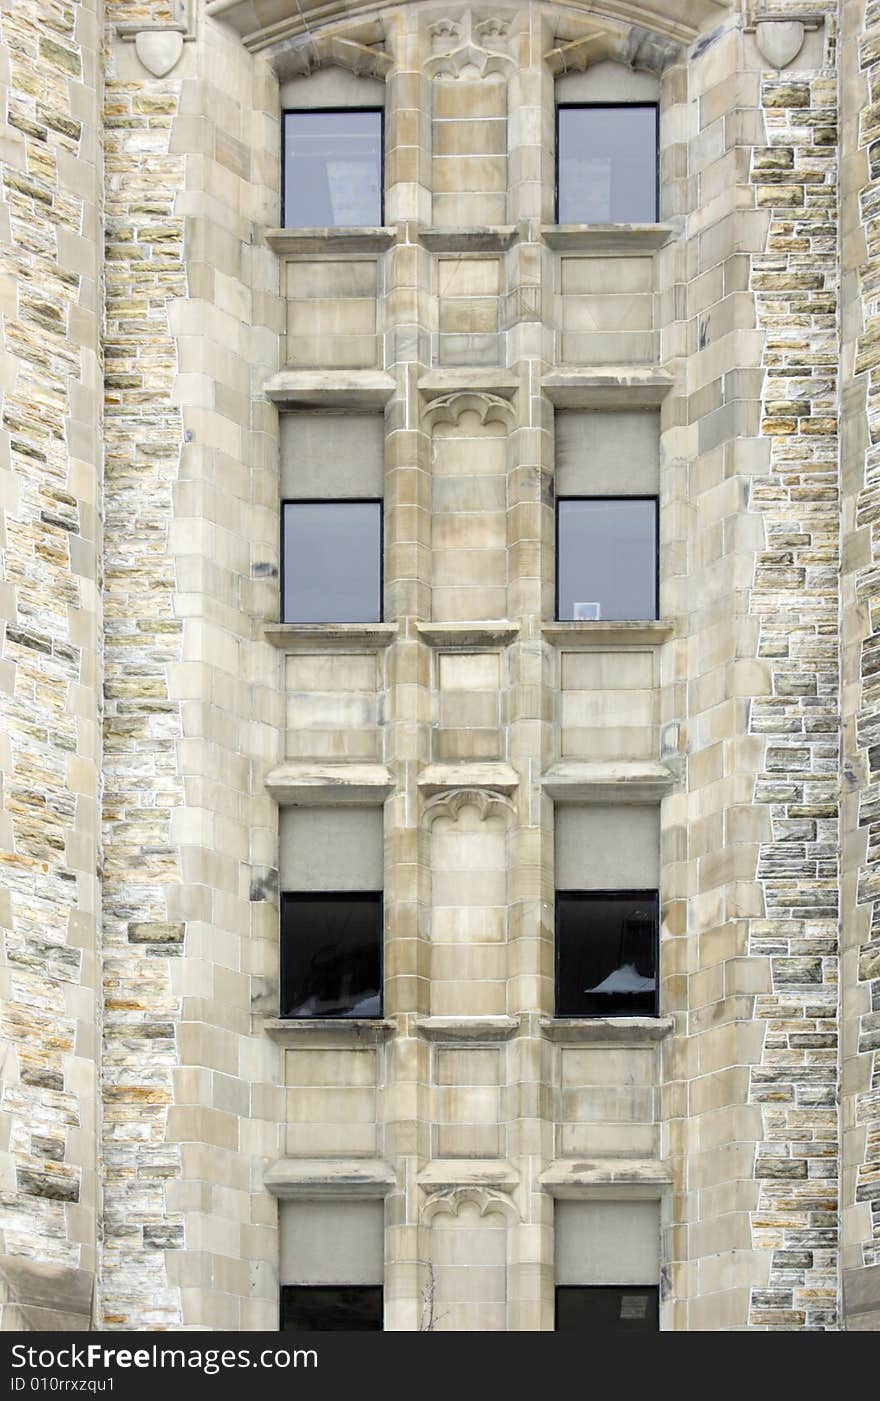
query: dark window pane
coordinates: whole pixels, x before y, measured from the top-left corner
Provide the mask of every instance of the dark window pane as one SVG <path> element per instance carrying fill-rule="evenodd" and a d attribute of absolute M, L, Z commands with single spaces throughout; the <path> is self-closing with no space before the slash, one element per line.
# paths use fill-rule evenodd
<path fill-rule="evenodd" d="M 658 1303 L 658 1290 L 656 1286 L 556 1286 L 556 1331 L 600 1330 L 605 1331 L 657 1331 L 659 1326 Z"/>
<path fill-rule="evenodd" d="M 617 498 L 559 499 L 558 504 L 558 617 L 563 620 L 645 620 L 657 617 L 657 504 L 655 500 Z"/>
<path fill-rule="evenodd" d="M 381 1016 L 381 1006 L 382 894 L 373 892 L 360 894 L 283 894 L 281 937 L 281 1016 L 288 1017 Z"/>
<path fill-rule="evenodd" d="M 381 1331 L 383 1327 L 383 1289 L 377 1286 L 282 1286 L 280 1331 Z"/>
<path fill-rule="evenodd" d="M 327 110 L 284 113 L 284 219 L 286 227 L 379 226 L 382 219 L 382 111 Z"/>
<path fill-rule="evenodd" d="M 559 107 L 558 112 L 558 219 L 560 223 L 609 223 L 656 222 L 657 216 L 657 106 L 622 105 L 609 106 Z"/>
<path fill-rule="evenodd" d="M 658 897 L 656 891 L 627 892 L 561 892 L 557 894 L 556 922 L 557 1016 L 656 1015 L 657 1006 L 656 958 L 658 927 Z"/>
<path fill-rule="evenodd" d="M 284 547 L 283 614 L 285 622 L 371 622 L 381 620 L 381 555 L 382 503 L 373 501 L 333 502 L 284 503 Z"/>

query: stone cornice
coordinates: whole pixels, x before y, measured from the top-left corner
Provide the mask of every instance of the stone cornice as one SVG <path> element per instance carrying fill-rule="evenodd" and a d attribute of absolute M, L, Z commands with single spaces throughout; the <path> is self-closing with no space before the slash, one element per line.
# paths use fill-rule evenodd
<path fill-rule="evenodd" d="M 314 35 L 360 18 L 366 21 L 387 9 L 395 10 L 419 0 L 399 0 L 396 4 L 383 7 L 370 0 L 208 0 L 205 13 L 209 18 L 226 22 L 239 34 L 245 47 L 253 52 L 269 50 L 289 40 Z M 707 24 L 720 22 L 731 9 L 730 0 L 604 0 L 602 17 L 638 27 L 679 43 L 691 42 Z M 583 26 L 585 19 L 596 19 L 594 6 L 587 0 L 571 0 L 558 9 L 568 22 L 565 28 Z M 579 32 L 570 42 L 582 38 Z"/>

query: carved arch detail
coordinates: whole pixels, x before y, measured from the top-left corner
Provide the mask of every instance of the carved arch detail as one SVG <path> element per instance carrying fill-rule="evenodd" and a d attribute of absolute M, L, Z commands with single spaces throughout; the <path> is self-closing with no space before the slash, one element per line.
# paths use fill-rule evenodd
<path fill-rule="evenodd" d="M 429 827 L 438 818 L 446 818 L 452 821 L 457 821 L 460 811 L 468 805 L 477 808 L 481 821 L 485 821 L 488 817 L 497 815 L 506 817 L 515 813 L 514 803 L 507 796 L 496 790 L 471 788 L 472 789 L 457 789 L 436 795 L 427 801 L 424 811 L 424 821 Z"/>
<path fill-rule="evenodd" d="M 459 16 L 442 18 L 429 25 L 432 53 L 424 65 L 426 73 L 435 78 L 453 81 L 460 79 L 481 79 L 495 75 L 505 76 L 514 70 L 515 64 L 508 47 L 510 20 L 502 16 L 479 17 L 467 8 Z"/>
<path fill-rule="evenodd" d="M 438 423 L 450 423 L 457 424 L 464 413 L 473 412 L 477 413 L 482 424 L 492 421 L 498 421 L 509 427 L 514 421 L 515 416 L 511 404 L 505 399 L 485 392 L 469 391 L 459 391 L 434 400 L 424 409 L 424 418 L 427 424 L 433 428 Z"/>
<path fill-rule="evenodd" d="M 358 77 L 369 77 L 384 80 L 393 65 L 392 57 L 385 47 L 385 30 L 379 19 L 358 24 L 338 27 L 326 33 L 308 33 L 298 38 L 287 41 L 277 56 L 283 67 L 285 76 L 307 76 L 317 69 L 327 66 L 335 66 L 348 70 Z"/>
<path fill-rule="evenodd" d="M 573 71 L 583 71 L 601 61 L 613 61 L 627 67 L 660 74 L 672 63 L 681 58 L 682 50 L 680 45 L 666 36 L 638 25 L 618 24 L 603 17 L 602 21 L 586 19 L 569 29 L 569 33 L 555 32 L 552 46 L 543 56 L 554 76 Z"/>
<path fill-rule="evenodd" d="M 422 1207 L 422 1222 L 428 1226 L 438 1214 L 458 1216 L 462 1205 L 469 1202 L 477 1205 L 481 1217 L 498 1212 L 509 1226 L 519 1224 L 519 1214 L 510 1197 L 501 1191 L 475 1186 L 445 1188 L 430 1195 Z"/>

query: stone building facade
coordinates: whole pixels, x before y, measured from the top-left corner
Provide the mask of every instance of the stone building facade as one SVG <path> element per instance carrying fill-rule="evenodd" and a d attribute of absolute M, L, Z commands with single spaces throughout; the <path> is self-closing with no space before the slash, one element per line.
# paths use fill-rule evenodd
<path fill-rule="evenodd" d="M 283 1285 L 382 1285 L 385 1328 L 553 1329 L 556 1285 L 658 1285 L 661 1329 L 878 1329 L 880 1270 L 880 8 L 873 0 L 506 0 L 469 6 L 456 0 L 7 0 L 0 15 L 0 452 L 2 652 L 0 656 L 0 923 L 3 927 L 0 1286 L 4 1328 L 276 1329 Z M 556 1016 L 554 894 L 569 887 L 660 891 L 659 1016 Z M 380 1017 L 280 1017 L 279 925 L 284 893 L 382 891 L 384 991 Z M 618 494 L 659 499 L 659 610 L 644 621 L 557 621 L 555 498 Z M 280 621 L 282 501 L 381 498 L 384 541 L 381 621 L 327 624 Z M 557 103 L 659 103 L 659 219 L 638 224 L 559 224 L 555 208 Z M 282 227 L 282 112 L 333 108 L 384 111 L 384 210 L 375 227 Z"/>

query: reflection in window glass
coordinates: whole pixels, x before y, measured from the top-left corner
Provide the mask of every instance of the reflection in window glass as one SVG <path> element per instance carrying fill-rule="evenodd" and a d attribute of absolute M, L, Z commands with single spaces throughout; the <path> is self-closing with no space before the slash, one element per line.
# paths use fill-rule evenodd
<path fill-rule="evenodd" d="M 328 502 L 286 502 L 283 507 L 283 618 L 289 622 L 372 622 L 381 620 L 381 557 L 382 503 L 376 501 L 336 501 Z"/>
<path fill-rule="evenodd" d="M 632 498 L 559 498 L 557 524 L 558 618 L 562 620 L 599 621 L 647 620 L 657 617 L 657 503 L 655 499 Z"/>
<path fill-rule="evenodd" d="M 655 1015 L 657 1010 L 657 963 L 658 901 L 657 891 L 603 892 L 558 892 L 557 896 L 556 923 L 557 1016 Z"/>
<path fill-rule="evenodd" d="M 600 1330 L 606 1332 L 657 1331 L 659 1326 L 658 1309 L 658 1288 L 654 1286 L 556 1286 L 556 1331 Z"/>
<path fill-rule="evenodd" d="M 558 111 L 558 222 L 587 224 L 655 222 L 657 218 L 657 106 L 632 104 L 616 106 L 559 106 Z"/>
<path fill-rule="evenodd" d="M 281 933 L 281 1017 L 376 1017 L 381 1016 L 382 893 L 369 892 L 354 894 L 283 894 Z"/>
<path fill-rule="evenodd" d="M 280 1331 L 382 1331 L 383 1291 L 380 1286 L 316 1286 L 286 1285 L 281 1288 L 281 1308 Z"/>
<path fill-rule="evenodd" d="M 379 226 L 382 220 L 382 110 L 315 110 L 284 113 L 284 222 L 286 227 Z"/>

